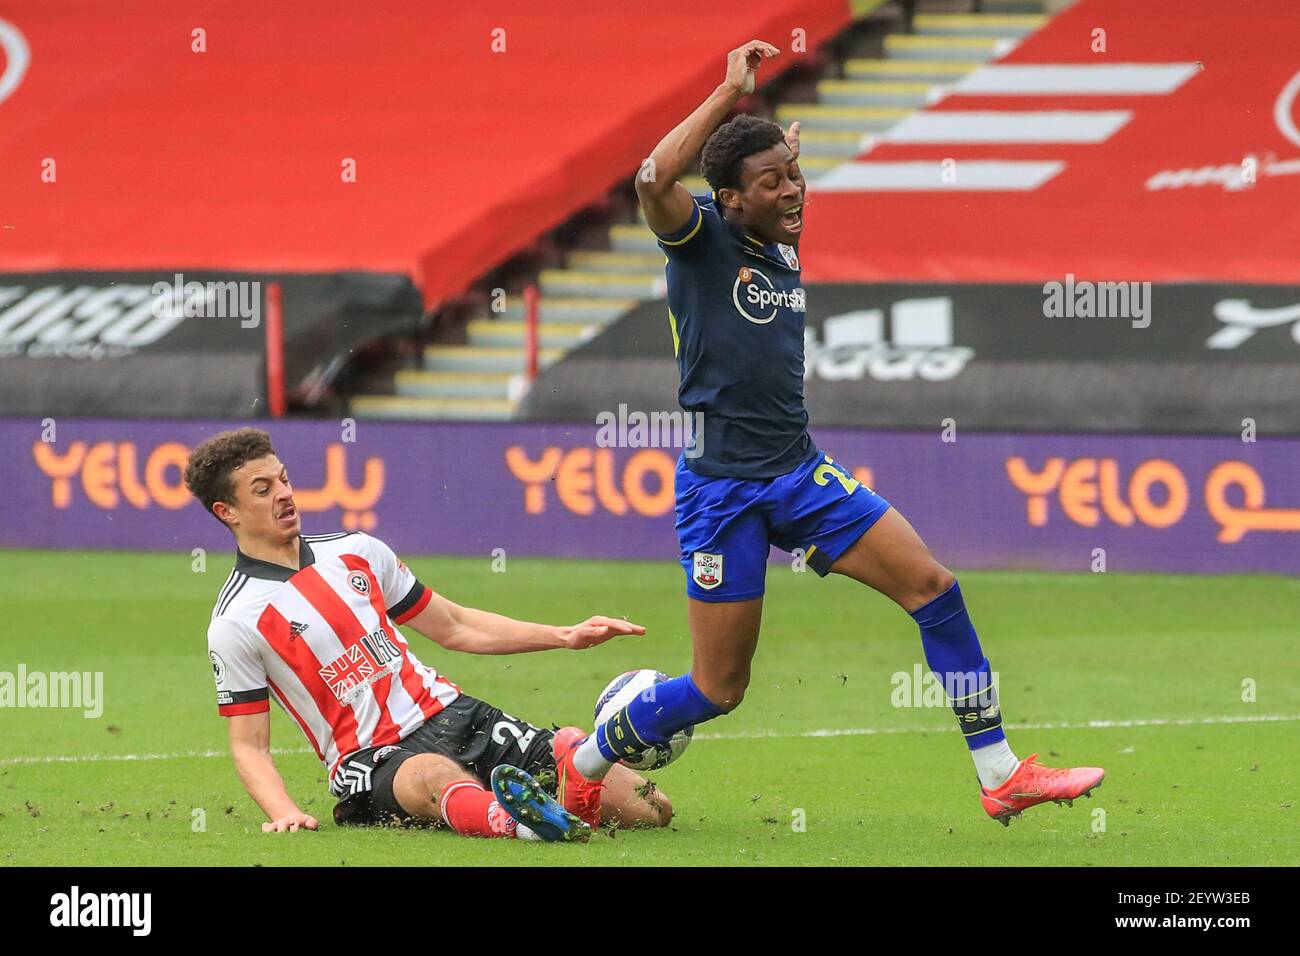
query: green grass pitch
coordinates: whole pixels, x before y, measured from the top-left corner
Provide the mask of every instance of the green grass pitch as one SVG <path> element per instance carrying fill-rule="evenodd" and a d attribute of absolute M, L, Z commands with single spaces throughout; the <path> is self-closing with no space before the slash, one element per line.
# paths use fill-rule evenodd
<path fill-rule="evenodd" d="M 749 696 L 737 713 L 704 726 L 684 759 L 654 776 L 677 809 L 672 829 L 597 835 L 586 847 L 466 840 L 445 831 L 343 830 L 333 826 L 323 771 L 295 727 L 273 706 L 273 747 L 292 796 L 323 821 L 321 832 L 265 836 L 260 811 L 243 793 L 227 755 L 206 655 L 205 627 L 230 560 L 211 554 L 207 573 L 192 572 L 190 554 L 11 553 L 0 554 L 0 671 L 103 671 L 105 704 L 98 720 L 72 710 L 0 708 L 0 861 L 7 865 L 692 865 L 696 864 L 967 865 L 1295 865 L 1300 863 L 1300 683 L 1295 677 L 1300 581 L 1271 577 L 1176 577 L 1124 574 L 963 573 L 963 589 L 996 672 L 1012 748 L 1052 764 L 1097 764 L 1108 769 L 1107 781 L 1091 800 L 1034 808 L 1005 830 L 982 814 L 972 767 L 948 709 L 892 706 L 892 676 L 923 660 L 914 624 L 883 598 L 848 580 L 771 568 L 762 637 Z M 609 678 L 634 666 L 681 673 L 690 661 L 680 569 L 676 565 L 510 559 L 506 573 L 493 573 L 488 559 L 407 559 L 423 581 L 456 601 L 550 623 L 573 623 L 595 612 L 627 617 L 649 627 L 648 635 L 585 651 L 494 657 L 454 656 L 408 631 L 418 655 L 472 693 L 537 724 L 590 724 L 592 701 Z"/>

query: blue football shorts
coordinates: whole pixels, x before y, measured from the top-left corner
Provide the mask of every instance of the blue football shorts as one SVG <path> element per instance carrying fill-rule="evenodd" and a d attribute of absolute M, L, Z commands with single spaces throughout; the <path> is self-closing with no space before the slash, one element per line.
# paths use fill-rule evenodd
<path fill-rule="evenodd" d="M 856 479 L 821 451 L 785 475 L 766 479 L 745 479 L 696 475 L 680 457 L 675 473 L 676 523 L 688 596 L 708 602 L 733 602 L 759 597 L 764 593 L 766 569 L 771 545 L 792 554 L 801 549 L 805 565 L 825 577 L 833 563 L 890 508 L 889 502 Z"/>

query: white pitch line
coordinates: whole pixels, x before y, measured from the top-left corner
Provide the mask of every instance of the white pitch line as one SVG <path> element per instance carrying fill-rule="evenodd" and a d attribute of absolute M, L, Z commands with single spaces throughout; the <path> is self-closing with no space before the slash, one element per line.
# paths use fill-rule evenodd
<path fill-rule="evenodd" d="M 1008 730 L 1043 730 L 1112 729 L 1290 722 L 1300 721 L 1300 714 L 1204 717 L 1198 718 L 1161 718 L 1075 722 L 1011 723 L 1003 725 Z M 742 740 L 843 737 L 906 734 L 946 733 L 952 729 L 949 723 L 941 727 L 901 728 L 896 727 L 823 729 L 794 732 L 766 731 L 694 735 L 697 740 Z M 186 752 L 127 754 L 49 755 L 0 759 L 0 766 L 67 763 L 155 761 L 164 760 L 227 757 L 227 750 L 206 750 Z M 272 749 L 274 755 L 301 755 L 314 753 L 310 748 Z"/>
<path fill-rule="evenodd" d="M 206 750 L 185 752 L 125 754 L 53 755 L 7 758 L 0 759 L 0 766 L 37 764 L 152 761 L 182 759 L 224 757 L 230 754 L 225 750 Z M 293 755 L 314 753 L 310 748 L 280 749 L 272 748 L 272 755 Z"/>
<path fill-rule="evenodd" d="M 1098 720 L 1075 722 L 1009 723 L 1003 725 L 1006 730 L 1097 729 L 1118 729 L 1144 727 L 1190 726 L 1225 724 L 1289 722 L 1300 721 L 1300 714 L 1285 715 L 1233 716 L 1190 718 L 1161 718 L 1118 720 Z M 940 727 L 916 728 L 861 728 L 825 729 L 796 732 L 765 731 L 730 734 L 697 734 L 694 739 L 730 740 L 831 737 L 923 733 L 945 733 L 951 729 L 951 724 Z"/>

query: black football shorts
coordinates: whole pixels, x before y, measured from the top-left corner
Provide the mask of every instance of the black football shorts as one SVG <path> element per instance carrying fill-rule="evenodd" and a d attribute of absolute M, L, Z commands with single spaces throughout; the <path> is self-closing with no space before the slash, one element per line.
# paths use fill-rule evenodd
<path fill-rule="evenodd" d="M 346 757 L 335 774 L 330 791 L 340 799 L 333 810 L 334 820 L 340 825 L 395 825 L 407 822 L 410 816 L 396 801 L 392 784 L 398 768 L 407 758 L 424 753 L 437 753 L 456 762 L 485 786 L 490 786 L 490 773 L 499 765 L 516 766 L 534 776 L 549 793 L 555 791 L 555 764 L 551 743 L 554 733 L 511 716 L 481 700 L 463 694 L 396 744 L 364 749 Z"/>

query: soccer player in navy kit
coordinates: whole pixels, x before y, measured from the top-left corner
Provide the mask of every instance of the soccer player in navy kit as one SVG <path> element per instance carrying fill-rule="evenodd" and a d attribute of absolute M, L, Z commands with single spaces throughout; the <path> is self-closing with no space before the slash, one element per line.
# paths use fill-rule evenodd
<path fill-rule="evenodd" d="M 728 54 L 726 80 L 690 116 L 659 143 L 635 183 L 647 220 L 667 258 L 669 316 L 681 380 L 679 402 L 702 426 L 676 472 L 676 523 L 686 577 L 694 660 L 689 674 L 658 684 L 653 701 L 638 698 L 585 739 L 573 734 L 557 761 L 565 806 L 592 812 L 605 774 L 618 760 L 663 743 L 679 730 L 734 710 L 743 699 L 759 634 L 769 545 L 805 552 L 807 564 L 820 575 L 842 573 L 886 595 L 916 619 L 929 668 L 941 678 L 975 763 L 985 811 L 1004 825 L 1026 808 L 1047 801 L 1068 802 L 1101 784 L 1101 768 L 1052 769 L 1014 755 L 1006 740 L 990 671 L 955 578 L 931 554 L 914 529 L 887 501 L 859 482 L 812 442 L 803 400 L 805 299 L 797 248 L 804 224 L 805 183 L 798 167 L 798 123 L 787 132 L 769 121 L 742 115 L 719 127 L 741 98 L 751 92 L 761 59 L 779 54 L 774 46 L 755 39 Z M 696 199 L 677 181 L 700 151 L 703 173 L 713 192 Z"/>

